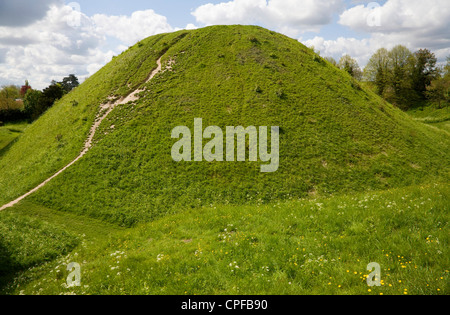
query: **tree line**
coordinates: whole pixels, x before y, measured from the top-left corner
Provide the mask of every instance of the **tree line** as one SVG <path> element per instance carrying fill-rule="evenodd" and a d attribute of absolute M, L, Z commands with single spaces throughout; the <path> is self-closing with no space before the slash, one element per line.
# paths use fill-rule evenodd
<path fill-rule="evenodd" d="M 0 90 L 0 124 L 11 121 L 28 120 L 31 122 L 38 118 L 47 110 L 52 107 L 54 103 L 79 85 L 78 79 L 74 74 L 70 74 L 60 82 L 52 81 L 50 85 L 41 91 L 32 88 L 27 80 L 22 87 L 13 85 L 3 86 Z"/>
<path fill-rule="evenodd" d="M 450 57 L 447 57 L 447 65 L 439 67 L 437 64 L 437 59 L 434 53 L 427 49 L 420 49 L 413 53 L 406 46 L 399 45 L 390 50 L 383 48 L 379 49 L 373 54 L 365 68 L 362 71 L 355 59 L 348 55 L 343 56 L 338 62 L 331 57 L 324 58 L 339 68 L 347 72 L 356 79 L 367 83 L 367 85 L 386 100 L 403 110 L 407 110 L 418 106 L 422 106 L 427 101 L 431 101 L 436 104 L 441 109 L 444 105 L 449 107 L 450 71 Z"/>

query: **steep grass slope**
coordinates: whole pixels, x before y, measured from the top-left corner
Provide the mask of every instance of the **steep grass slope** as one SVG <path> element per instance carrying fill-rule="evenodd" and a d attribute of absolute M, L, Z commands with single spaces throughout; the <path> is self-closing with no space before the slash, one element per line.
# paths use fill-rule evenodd
<path fill-rule="evenodd" d="M 33 202 L 50 208 L 92 216 L 127 226 L 186 208 L 209 204 L 214 202 L 242 204 L 303 197 L 308 195 L 329 194 L 389 188 L 449 178 L 450 141 L 446 132 L 425 127 L 362 87 L 348 75 L 329 64 L 297 41 L 259 27 L 237 26 L 217 26 L 191 31 L 183 31 L 148 38 L 123 53 L 61 101 L 32 126 L 0 161 L 0 202 L 6 202 L 30 189 L 74 158 L 80 149 L 100 104 L 127 94 L 138 87 L 156 66 L 156 61 L 161 55 L 165 70 L 150 81 L 138 101 L 117 107 L 104 122 L 95 139 L 95 146 L 83 159 L 30 198 Z M 171 138 L 171 130 L 178 126 L 188 126 L 192 131 L 194 118 L 203 118 L 203 126 L 220 126 L 224 131 L 226 126 L 280 126 L 280 167 L 276 173 L 260 173 L 261 162 L 173 162 L 170 148 L 177 141 Z M 75 108 L 72 104 L 74 100 L 79 103 Z"/>
<path fill-rule="evenodd" d="M 145 81 L 151 71 L 156 65 L 156 61 L 171 40 L 176 40 L 176 34 L 164 36 L 168 42 L 160 43 L 162 36 L 155 36 L 147 40 L 147 44 L 152 49 L 133 49 L 117 57 L 92 77 L 86 80 L 83 84 L 59 101 L 37 121 L 33 123 L 21 137 L 18 142 L 0 157 L 0 203 L 5 203 L 14 199 L 41 183 L 75 158 L 81 150 L 101 104 L 108 102 L 113 95 L 117 98 L 128 94 Z"/>

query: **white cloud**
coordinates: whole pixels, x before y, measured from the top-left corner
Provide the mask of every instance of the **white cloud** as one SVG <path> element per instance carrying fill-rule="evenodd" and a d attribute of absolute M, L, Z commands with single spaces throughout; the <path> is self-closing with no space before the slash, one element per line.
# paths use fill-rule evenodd
<path fill-rule="evenodd" d="M 0 0 L 0 85 L 10 83 L 20 84 L 27 78 L 36 89 L 46 88 L 52 79 L 59 80 L 71 73 L 75 73 L 80 79 L 93 74 L 116 55 L 129 46 L 146 37 L 160 33 L 179 30 L 170 25 L 165 17 L 156 13 L 152 10 L 137 11 L 128 16 L 109 16 L 101 13 L 91 17 L 84 14 L 76 7 L 63 6 L 62 0 L 38 0 L 34 1 L 23 0 Z M 391 48 L 395 45 L 402 44 L 414 51 L 420 48 L 430 48 L 442 62 L 450 53 L 450 2 L 446 0 L 429 0 L 425 2 L 417 0 L 388 0 L 382 5 L 356 5 L 344 11 L 344 0 L 229 0 L 219 4 L 205 4 L 193 10 L 191 14 L 196 18 L 196 23 L 186 25 L 185 29 L 194 29 L 202 25 L 223 24 L 258 24 L 293 37 L 309 31 L 319 31 L 323 26 L 332 23 L 334 16 L 340 12 L 339 23 L 367 37 L 362 39 L 343 37 L 328 39 L 318 36 L 305 42 L 309 46 L 313 45 L 325 56 L 332 56 L 337 59 L 345 53 L 353 55 L 363 67 L 372 54 L 380 47 Z M 24 6 L 24 1 L 28 3 L 29 10 L 23 11 L 22 17 L 29 13 L 27 21 L 17 21 L 17 10 Z"/>
<path fill-rule="evenodd" d="M 322 26 L 330 23 L 334 14 L 339 12 L 343 7 L 343 2 L 338 0 L 290 0 L 269 0 L 267 8 L 273 21 L 279 24 L 286 24 L 300 27 L 311 26 Z"/>
<path fill-rule="evenodd" d="M 255 23 L 262 16 L 267 4 L 266 0 L 235 0 L 218 4 L 215 5 L 210 3 L 200 6 L 192 13 L 198 22 L 208 25 L 221 24 L 248 24 Z"/>
<path fill-rule="evenodd" d="M 172 27 L 168 24 L 166 18 L 157 14 L 153 10 L 135 12 L 130 16 L 115 16 L 97 15 L 93 17 L 88 17 L 76 8 L 59 4 L 50 6 L 45 17 L 27 26 L 20 27 L 0 26 L 0 84 L 19 84 L 28 79 L 34 88 L 41 89 L 49 85 L 52 80 L 60 80 L 65 76 L 72 73 L 76 74 L 81 81 L 86 77 L 92 75 L 108 62 L 114 56 L 139 40 L 158 33 L 173 31 Z M 119 41 L 114 48 L 108 47 L 107 36 L 116 37 Z"/>
<path fill-rule="evenodd" d="M 360 39 L 339 37 L 337 40 L 326 40 L 322 37 L 316 36 L 315 38 L 303 42 L 306 46 L 310 47 L 314 46 L 315 50 L 320 52 L 321 56 L 329 56 L 334 58 L 338 61 L 343 55 L 348 54 L 357 60 L 359 65 L 363 67 L 368 61 L 372 55 L 377 49 L 382 47 L 391 48 L 390 45 L 384 46 L 382 42 L 371 39 Z"/>
<path fill-rule="evenodd" d="M 194 30 L 198 28 L 197 26 L 191 23 L 189 23 L 189 25 L 188 23 L 184 29 L 187 30 Z"/>
<path fill-rule="evenodd" d="M 304 43 L 308 46 L 313 46 L 324 56 L 331 56 L 337 59 L 344 54 L 348 54 L 357 59 L 361 66 L 364 66 L 376 50 L 383 47 L 390 49 L 396 45 L 404 45 L 414 52 L 421 48 L 427 48 L 436 54 L 438 60 L 443 61 L 450 53 L 450 2 L 446 0 L 431 0 L 427 1 L 413 0 L 389 0 L 383 5 L 358 5 L 345 11 L 340 15 L 339 24 L 346 26 L 356 31 L 368 34 L 368 38 L 363 39 L 347 38 L 341 37 L 334 40 L 326 40 L 322 37 L 316 37 Z"/>
<path fill-rule="evenodd" d="M 242 0 L 234 0 L 214 5 L 210 3 L 201 6 L 194 10 L 192 14 L 198 22 L 206 25 L 223 24 L 260 24 L 277 30 L 291 36 L 308 31 L 318 31 L 320 27 L 331 22 L 334 14 L 339 12 L 343 7 L 343 0 Z"/>
<path fill-rule="evenodd" d="M 372 33 L 409 33 L 413 30 L 421 30 L 425 32 L 440 30 L 444 34 L 448 35 L 448 31 L 450 24 L 450 2 L 447 0 L 430 0 L 426 1 L 420 0 L 388 0 L 383 6 L 369 6 L 359 5 L 349 9 L 342 13 L 340 17 L 339 23 L 350 27 L 356 30 Z M 379 21 L 379 25 L 374 25 L 368 23 L 375 16 Z"/>
<path fill-rule="evenodd" d="M 115 37 L 119 39 L 123 42 L 129 45 L 132 45 L 141 40 L 150 36 L 161 33 L 170 32 L 174 30 L 167 22 L 167 18 L 161 15 L 157 14 L 152 10 L 147 10 L 145 11 L 136 11 L 130 16 L 109 16 L 102 14 L 93 15 L 92 19 L 97 27 L 97 31 L 100 33 Z"/>
<path fill-rule="evenodd" d="M 20 83 L 28 79 L 35 88 L 41 89 L 48 86 L 52 79 L 59 80 L 71 73 L 79 75 L 87 75 L 86 64 L 98 61 L 98 47 L 104 42 L 104 37 L 96 31 L 89 18 L 83 15 L 76 28 L 70 26 L 66 21 L 75 14 L 80 14 L 69 7 L 61 5 L 53 5 L 49 9 L 45 17 L 28 26 L 20 27 L 10 27 L 6 26 L 0 27 L 0 49 L 5 52 L 3 60 L 0 64 L 0 83 Z"/>

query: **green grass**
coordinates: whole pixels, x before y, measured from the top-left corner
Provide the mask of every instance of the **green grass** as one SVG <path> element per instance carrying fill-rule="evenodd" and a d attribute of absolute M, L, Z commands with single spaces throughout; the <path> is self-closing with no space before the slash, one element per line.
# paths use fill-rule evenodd
<path fill-rule="evenodd" d="M 149 82 L 140 102 L 117 107 L 104 122 L 96 135 L 94 147 L 83 159 L 30 198 L 35 203 L 63 211 L 90 216 L 125 226 L 130 226 L 176 212 L 183 206 L 195 207 L 213 202 L 240 204 L 251 204 L 256 200 L 267 202 L 295 197 L 384 189 L 448 179 L 450 160 L 450 140 L 447 134 L 423 125 L 362 87 L 346 73 L 329 64 L 297 41 L 259 27 L 221 26 L 150 37 L 122 54 L 60 102 L 32 126 L 0 162 L 0 171 L 6 170 L 0 178 L 1 201 L 6 202 L 29 189 L 56 171 L 78 154 L 98 104 L 109 95 L 123 95 L 144 80 L 155 66 L 155 60 L 162 55 L 163 64 L 174 59 L 173 71 L 165 71 Z M 175 141 L 170 137 L 172 128 L 182 125 L 191 127 L 196 117 L 203 118 L 203 126 L 280 126 L 280 168 L 276 173 L 264 174 L 260 172 L 260 162 L 244 163 L 175 163 L 171 157 L 171 148 Z M 80 105 L 74 108 L 71 99 L 77 99 Z"/>
<path fill-rule="evenodd" d="M 429 105 L 422 108 L 418 108 L 414 110 L 408 112 L 408 114 L 412 116 L 416 121 L 421 122 L 430 126 L 434 127 L 450 132 L 450 108 L 446 107 L 439 109 L 434 105 Z"/>
<path fill-rule="evenodd" d="M 9 213 L 0 213 L 0 293 L 6 284 L 11 282 L 17 272 L 56 259 L 58 256 L 69 253 L 78 243 L 78 239 L 64 230 L 53 225 L 37 219 Z"/>
<path fill-rule="evenodd" d="M 39 119 L 28 127 L 26 131 L 9 151 L 0 158 L 0 203 L 5 203 L 18 197 L 35 187 L 67 164 L 77 156 L 81 150 L 101 104 L 108 102 L 108 97 L 115 98 L 125 95 L 134 90 L 135 86 L 144 81 L 153 68 L 156 68 L 156 60 L 165 48 L 164 43 L 158 44 L 162 36 L 155 36 L 144 41 L 153 49 L 140 49 L 134 48 L 114 58 L 112 62 L 84 82 L 81 87 L 74 90 L 59 101 Z M 73 106 L 73 101 L 77 102 L 78 106 Z"/>
<path fill-rule="evenodd" d="M 14 211 L 0 212 L 0 294 L 5 292 L 18 281 L 29 281 L 28 276 L 19 275 L 26 270 L 32 270 L 37 266 L 52 262 L 57 258 L 68 254 L 78 247 L 88 243 L 92 244 L 103 239 L 107 239 L 109 235 L 118 233 L 122 229 L 95 220 L 62 213 L 40 206 L 25 202 L 14 208 Z M 56 273 L 61 276 L 64 269 Z"/>
<path fill-rule="evenodd" d="M 11 294 L 316 294 L 448 294 L 448 226 L 450 163 L 450 140 L 443 112 L 403 113 L 295 40 L 258 27 L 220 26 L 153 36 L 130 48 L 58 102 L 0 153 L 0 204 L 6 203 L 33 188 L 74 159 L 79 153 L 102 103 L 124 96 L 143 84 L 161 56 L 164 65 L 173 60 L 172 70 L 159 73 L 147 84 L 140 100 L 135 103 L 118 106 L 104 121 L 96 134 L 93 148 L 79 161 L 26 200 L 0 214 L 1 291 Z M 171 157 L 171 129 L 184 125 L 192 128 L 194 118 L 203 118 L 203 126 L 280 126 L 280 168 L 276 173 L 260 173 L 260 162 L 232 163 L 175 163 Z M 70 261 L 82 264 L 82 288 L 65 288 L 65 267 Z M 369 289 L 365 283 L 366 265 L 377 261 L 382 267 L 383 287 Z"/>
<path fill-rule="evenodd" d="M 0 157 L 5 154 L 9 147 L 11 147 L 14 142 L 24 131 L 28 125 L 28 123 L 24 122 L 21 122 L 17 123 L 12 123 L 4 124 L 6 125 L 0 127 Z"/>
<path fill-rule="evenodd" d="M 216 205 L 190 210 L 100 238 L 90 236 L 70 254 L 55 261 L 23 272 L 8 293 L 39 294 L 174 294 L 178 295 L 191 294 L 373 294 L 397 295 L 436 294 L 448 295 L 449 290 L 449 225 L 450 186 L 446 183 L 385 191 L 307 200 L 294 200 L 268 205 L 244 206 Z M 82 272 L 82 286 L 78 288 L 64 288 L 66 276 L 65 265 L 74 261 L 80 263 Z M 382 287 L 367 287 L 367 265 L 372 262 L 380 263 Z M 10 212 L 19 214 L 32 203 Z M 49 220 L 58 227 L 61 222 Z M 64 273 L 55 273 L 56 268 Z"/>

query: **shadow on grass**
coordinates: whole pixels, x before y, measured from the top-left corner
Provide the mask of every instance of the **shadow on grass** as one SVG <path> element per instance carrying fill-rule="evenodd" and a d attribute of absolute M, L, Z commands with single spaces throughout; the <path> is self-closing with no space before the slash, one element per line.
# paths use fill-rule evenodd
<path fill-rule="evenodd" d="M 16 142 L 18 139 L 19 138 L 15 138 L 4 147 L 0 149 L 0 158 L 2 158 L 11 148 Z"/>
<path fill-rule="evenodd" d="M 2 237 L 0 234 L 0 295 L 4 295 L 7 294 L 6 290 L 8 286 L 14 279 L 17 273 L 21 269 L 19 265 L 13 259 L 11 253 L 5 245 Z"/>

